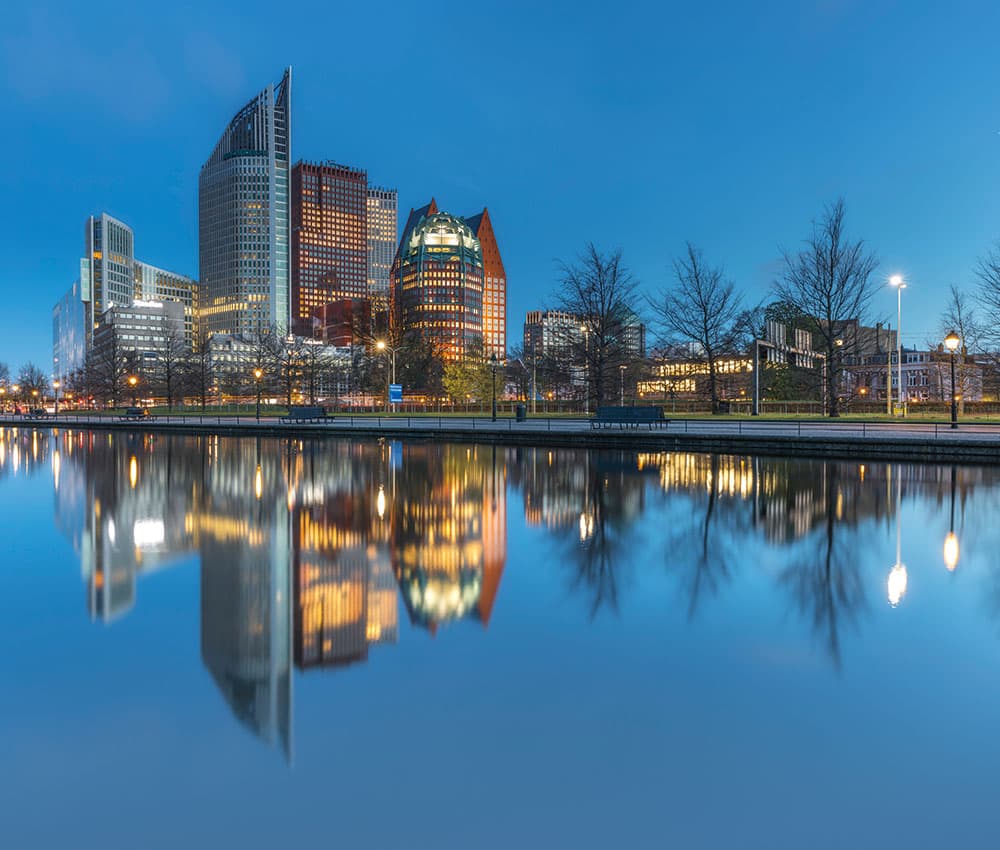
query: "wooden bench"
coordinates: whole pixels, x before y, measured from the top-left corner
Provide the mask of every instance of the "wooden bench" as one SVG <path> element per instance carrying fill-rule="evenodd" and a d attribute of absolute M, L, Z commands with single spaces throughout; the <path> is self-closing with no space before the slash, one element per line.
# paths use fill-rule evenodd
<path fill-rule="evenodd" d="M 596 416 L 591 420 L 591 428 L 595 429 L 603 427 L 608 428 L 616 424 L 621 428 L 637 428 L 641 425 L 647 425 L 651 431 L 654 427 L 666 427 L 670 420 L 664 417 L 662 408 L 654 406 L 602 406 L 597 408 Z"/>
<path fill-rule="evenodd" d="M 320 406 L 290 406 L 287 415 L 283 416 L 280 421 L 287 424 L 296 423 L 314 422 L 319 422 L 326 419 L 326 409 Z"/>
<path fill-rule="evenodd" d="M 50 413 L 44 408 L 31 408 L 23 415 L 25 419 L 32 420 L 46 420 L 54 417 L 54 415 Z"/>

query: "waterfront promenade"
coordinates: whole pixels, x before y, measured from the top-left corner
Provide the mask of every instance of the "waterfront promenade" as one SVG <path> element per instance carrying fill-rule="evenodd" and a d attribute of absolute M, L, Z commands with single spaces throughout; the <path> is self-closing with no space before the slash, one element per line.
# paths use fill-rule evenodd
<path fill-rule="evenodd" d="M 901 457 L 929 460 L 955 460 L 1000 463 L 1000 424 L 970 422 L 952 430 L 947 423 L 914 423 L 887 421 L 852 421 L 709 418 L 673 420 L 664 428 L 592 427 L 589 417 L 532 417 L 522 423 L 505 416 L 494 422 L 487 416 L 331 415 L 319 422 L 293 423 L 271 416 L 258 419 L 252 414 L 190 414 L 127 420 L 107 414 L 90 415 L 72 413 L 41 419 L 7 415 L 0 417 L 1 425 L 20 427 L 106 429 L 155 432 L 272 435 L 383 437 L 488 442 L 518 445 L 540 445 L 651 450 L 685 450 L 838 457 Z"/>

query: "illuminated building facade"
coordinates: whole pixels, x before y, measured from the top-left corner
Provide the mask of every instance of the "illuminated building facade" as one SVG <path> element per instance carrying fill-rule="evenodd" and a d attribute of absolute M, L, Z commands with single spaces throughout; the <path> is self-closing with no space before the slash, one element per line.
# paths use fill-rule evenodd
<path fill-rule="evenodd" d="M 525 356 L 533 362 L 549 358 L 564 360 L 578 347 L 582 345 L 583 338 L 582 323 L 580 316 L 568 312 L 555 310 L 540 310 L 527 312 L 523 328 L 523 347 Z"/>
<path fill-rule="evenodd" d="M 418 331 L 446 363 L 461 360 L 468 352 L 480 350 L 483 342 L 483 304 L 484 274 L 483 255 L 479 241 L 465 220 L 437 210 L 433 198 L 430 204 L 410 213 L 393 265 L 392 280 L 393 307 L 403 327 Z"/>
<path fill-rule="evenodd" d="M 387 305 L 389 301 L 391 268 L 398 241 L 398 195 L 396 190 L 379 187 L 369 187 L 367 191 L 368 297 L 380 305 Z"/>
<path fill-rule="evenodd" d="M 291 99 L 291 68 L 287 68 L 279 83 L 267 86 L 233 117 L 199 175 L 199 272 L 204 291 L 202 316 L 207 332 L 251 334 L 264 332 L 272 326 L 286 332 L 290 321 L 290 245 L 289 186 Z"/>
<path fill-rule="evenodd" d="M 128 306 L 137 300 L 180 302 L 184 308 L 185 334 L 189 347 L 196 334 L 199 303 L 198 281 L 184 275 L 158 268 L 135 258 L 135 239 L 132 227 L 106 213 L 88 218 L 85 224 L 84 256 L 80 259 L 80 277 L 53 309 L 53 377 L 63 381 L 84 365 L 84 358 L 92 346 L 103 317 L 112 308 Z"/>
<path fill-rule="evenodd" d="M 316 309 L 336 300 L 368 297 L 368 196 L 366 171 L 328 162 L 317 164 L 299 161 L 292 169 L 291 213 L 292 321 L 308 323 Z"/>
<path fill-rule="evenodd" d="M 188 348 L 192 348 L 198 336 L 199 300 L 199 288 L 197 282 L 185 276 L 158 268 L 143 262 L 136 261 L 134 268 L 135 278 L 134 301 L 175 302 L 183 305 L 183 329 L 185 342 Z"/>
<path fill-rule="evenodd" d="M 485 207 L 481 214 L 464 219 L 480 242 L 483 258 L 483 268 L 484 280 L 482 302 L 482 326 L 484 355 L 488 357 L 494 355 L 502 361 L 506 356 L 506 293 L 507 289 L 506 274 L 488 211 Z"/>

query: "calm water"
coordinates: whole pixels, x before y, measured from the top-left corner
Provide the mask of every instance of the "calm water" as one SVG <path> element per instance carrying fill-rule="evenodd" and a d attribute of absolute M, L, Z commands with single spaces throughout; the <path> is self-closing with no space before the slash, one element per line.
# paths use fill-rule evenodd
<path fill-rule="evenodd" d="M 1000 469 L 384 442 L 267 440 L 7 430 L 0 432 L 0 492 L 5 557 L 0 568 L 3 697 L 0 701 L 0 844 L 5 847 L 682 847 L 997 847 L 996 772 L 1000 759 Z"/>

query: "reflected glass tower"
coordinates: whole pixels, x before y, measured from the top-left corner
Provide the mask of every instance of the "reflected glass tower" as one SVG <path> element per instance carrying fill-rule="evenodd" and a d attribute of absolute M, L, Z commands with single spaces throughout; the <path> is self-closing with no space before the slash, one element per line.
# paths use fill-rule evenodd
<path fill-rule="evenodd" d="M 265 88 L 234 116 L 199 175 L 199 257 L 200 279 L 205 291 L 201 314 L 207 331 L 234 334 L 260 333 L 273 324 L 283 331 L 288 329 L 290 316 L 290 246 L 289 173 L 291 96 L 291 70 L 289 66 L 278 83 Z"/>

